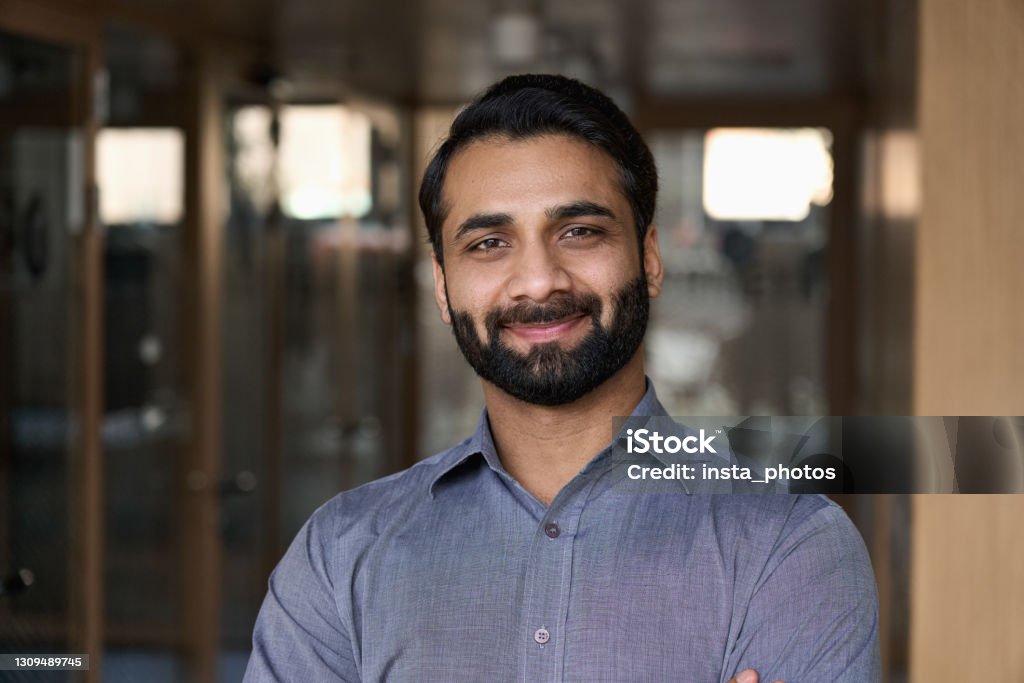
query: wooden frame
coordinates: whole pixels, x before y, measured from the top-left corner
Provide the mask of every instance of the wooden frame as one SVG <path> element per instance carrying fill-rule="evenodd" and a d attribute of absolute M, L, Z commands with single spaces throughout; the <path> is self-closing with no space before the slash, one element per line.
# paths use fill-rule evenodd
<path fill-rule="evenodd" d="M 855 220 L 857 202 L 856 191 L 856 139 L 859 111 L 854 102 L 845 99 L 823 98 L 768 100 L 681 100 L 643 96 L 636 100 L 634 121 L 638 129 L 645 134 L 653 130 L 706 129 L 714 127 L 826 127 L 833 133 L 834 196 L 829 208 L 828 243 L 828 298 L 825 335 L 826 355 L 825 380 L 829 412 L 835 416 L 856 413 L 856 366 L 855 362 L 857 267 L 856 259 Z"/>
<path fill-rule="evenodd" d="M 185 651 L 190 678 L 201 683 L 213 683 L 217 678 L 217 653 L 219 648 L 221 563 L 220 520 L 222 357 L 221 330 L 223 217 L 219 210 L 224 191 L 221 176 L 221 115 L 222 107 L 215 62 L 207 49 L 198 48 L 186 133 L 186 220 L 184 242 L 187 284 L 185 334 L 187 349 L 186 369 L 192 420 L 191 442 L 184 455 L 185 472 L 182 534 L 190 551 L 183 556 Z"/>

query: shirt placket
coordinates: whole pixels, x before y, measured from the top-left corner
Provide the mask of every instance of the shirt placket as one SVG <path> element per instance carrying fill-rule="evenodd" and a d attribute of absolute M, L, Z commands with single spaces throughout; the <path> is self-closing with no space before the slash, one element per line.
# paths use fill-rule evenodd
<path fill-rule="evenodd" d="M 526 573 L 524 592 L 524 612 L 520 636 L 524 648 L 522 680 L 529 683 L 563 680 L 566 643 L 565 630 L 569 605 L 575 540 L 587 495 L 593 481 L 575 480 L 562 491 L 542 517 L 535 531 Z"/>

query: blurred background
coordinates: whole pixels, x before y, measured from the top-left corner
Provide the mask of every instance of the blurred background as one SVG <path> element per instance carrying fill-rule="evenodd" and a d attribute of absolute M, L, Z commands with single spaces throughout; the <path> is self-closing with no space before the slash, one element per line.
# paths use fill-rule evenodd
<path fill-rule="evenodd" d="M 0 0 L 0 653 L 89 653 L 92 667 L 77 673 L 0 671 L 0 681 L 240 682 L 267 577 L 302 522 L 334 493 L 393 472 L 459 441 L 472 430 L 482 404 L 479 387 L 437 315 L 430 292 L 429 254 L 414 195 L 422 169 L 456 111 L 483 87 L 509 73 L 544 71 L 573 75 L 605 90 L 629 113 L 653 148 L 661 173 L 658 223 L 667 279 L 647 337 L 648 368 L 663 401 L 674 415 L 1024 415 L 1024 276 L 1021 272 L 1024 166 L 1024 6 L 1017 0 L 592 0 L 376 0 Z M 866 539 L 878 577 L 886 681 L 1024 681 L 1024 499 L 1014 496 L 840 496 Z"/>

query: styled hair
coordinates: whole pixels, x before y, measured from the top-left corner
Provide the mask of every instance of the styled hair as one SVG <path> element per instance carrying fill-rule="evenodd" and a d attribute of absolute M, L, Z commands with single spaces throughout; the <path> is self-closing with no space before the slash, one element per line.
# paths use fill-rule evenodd
<path fill-rule="evenodd" d="M 451 126 L 448 135 L 427 166 L 419 191 L 419 202 L 436 258 L 443 265 L 442 226 L 449 208 L 443 200 L 443 188 L 448 166 L 458 151 L 477 140 L 491 138 L 519 140 L 550 134 L 564 134 L 580 139 L 601 149 L 616 162 L 623 192 L 630 203 L 642 252 L 644 238 L 654 216 L 658 183 L 656 167 L 650 150 L 628 118 L 610 98 L 594 88 L 564 76 L 528 74 L 508 77 L 493 85 L 458 114 Z"/>

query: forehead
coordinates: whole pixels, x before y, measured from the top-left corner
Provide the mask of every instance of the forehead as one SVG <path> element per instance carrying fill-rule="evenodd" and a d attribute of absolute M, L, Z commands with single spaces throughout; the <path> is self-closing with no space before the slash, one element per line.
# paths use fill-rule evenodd
<path fill-rule="evenodd" d="M 525 139 L 491 138 L 474 141 L 458 152 L 449 163 L 443 189 L 444 203 L 448 210 L 444 224 L 446 232 L 470 215 L 480 212 L 498 212 L 526 216 L 568 202 L 587 200 L 613 206 L 623 221 L 631 218 L 616 164 L 609 154 L 587 142 L 565 135 L 544 135 Z"/>

